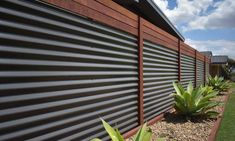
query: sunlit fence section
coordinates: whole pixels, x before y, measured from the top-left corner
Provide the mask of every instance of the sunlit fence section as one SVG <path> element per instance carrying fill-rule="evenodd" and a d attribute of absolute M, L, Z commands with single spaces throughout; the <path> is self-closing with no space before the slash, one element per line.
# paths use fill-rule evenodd
<path fill-rule="evenodd" d="M 163 112 L 172 108 L 173 99 L 170 95 L 173 91 L 172 82 L 177 81 L 178 79 L 178 54 L 176 51 L 157 45 L 152 43 L 148 41 L 145 41 L 144 44 L 144 59 L 143 57 L 144 63 L 143 69 L 144 71 L 144 116 L 146 120 L 149 120 L 162 113 Z"/>

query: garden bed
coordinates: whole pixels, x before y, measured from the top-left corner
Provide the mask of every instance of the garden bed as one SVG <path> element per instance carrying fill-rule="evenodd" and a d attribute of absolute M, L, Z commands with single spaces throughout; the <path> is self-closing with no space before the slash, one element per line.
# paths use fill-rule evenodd
<path fill-rule="evenodd" d="M 212 119 L 198 118 L 187 119 L 178 115 L 175 115 L 174 111 L 169 113 L 165 113 L 164 118 L 160 121 L 154 124 L 149 126 L 152 129 L 153 133 L 153 141 L 156 140 L 157 137 L 166 138 L 166 141 L 207 141 L 213 127 L 216 122 L 216 119 Z M 220 95 L 215 98 L 215 100 L 220 101 L 224 101 L 226 96 L 227 95 Z M 220 113 L 222 113 L 223 109 L 223 106 L 219 106 L 214 108 L 214 110 Z M 131 141 L 129 138 L 127 141 Z"/>
<path fill-rule="evenodd" d="M 166 113 L 163 119 L 160 121 L 150 126 L 150 127 L 153 131 L 154 134 L 153 139 L 157 137 L 162 137 L 166 138 L 167 141 L 207 141 L 207 140 L 216 121 L 216 119 L 212 119 L 198 118 L 187 119 L 184 117 L 179 116 L 174 114 L 174 112 L 172 113 Z M 224 95 L 220 95 L 216 97 L 217 102 L 218 101 L 224 101 L 226 96 Z M 222 106 L 218 106 L 220 107 L 215 107 L 214 110 L 220 113 L 222 112 Z"/>

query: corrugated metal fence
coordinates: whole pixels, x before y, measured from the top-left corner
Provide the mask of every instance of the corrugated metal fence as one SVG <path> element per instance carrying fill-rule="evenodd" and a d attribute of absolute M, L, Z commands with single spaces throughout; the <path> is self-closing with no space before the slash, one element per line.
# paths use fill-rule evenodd
<path fill-rule="evenodd" d="M 181 78 L 182 76 L 181 81 L 182 84 L 185 88 L 188 84 L 188 82 L 192 82 L 194 85 L 195 81 L 194 82 L 195 78 L 195 58 L 191 57 L 192 56 L 182 55 L 181 60 L 182 61 L 181 64 Z"/>
<path fill-rule="evenodd" d="M 93 18 L 103 17 L 103 24 L 106 18 L 107 25 L 102 25 L 100 19 L 96 21 L 89 19 L 94 15 L 83 13 L 92 9 L 83 3 L 66 1 L 62 2 L 56 0 L 47 2 L 71 11 L 68 12 L 52 6 L 36 1 L 12 1 L 0 1 L 0 67 L 0 140 L 89 140 L 95 137 L 100 137 L 107 141 L 107 136 L 100 122 L 99 117 L 103 118 L 113 125 L 119 128 L 122 133 L 129 131 L 144 122 L 152 119 L 172 108 L 174 99 L 170 95 L 173 91 L 172 82 L 182 79 L 182 83 L 186 85 L 189 81 L 199 84 L 203 84 L 205 75 L 204 67 L 205 61 L 196 61 L 195 50 L 187 46 L 182 42 L 143 19 L 142 24 L 137 20 L 137 16 L 127 11 L 129 17 L 119 17 L 122 18 L 132 18 L 128 25 L 120 24 L 118 20 L 110 20 L 103 15 L 98 15 Z M 109 6 L 122 7 L 113 2 L 100 1 L 106 9 Z M 142 57 L 139 51 L 142 42 L 143 50 Z M 82 5 L 89 10 L 79 10 Z M 207 60 L 206 68 L 207 76 L 209 65 Z M 140 80 L 143 80 L 143 90 L 141 86 Z M 143 75 L 139 72 L 143 68 Z M 144 121 L 140 120 L 142 114 Z M 78 16 L 69 12 L 73 11 Z M 182 53 L 178 50 L 182 47 Z M 182 61 L 178 61 L 180 56 Z M 195 72 L 196 65 L 198 71 Z M 144 31 L 139 32 L 140 28 Z"/>
<path fill-rule="evenodd" d="M 164 112 L 168 110 L 172 107 L 173 102 L 173 98 L 169 95 L 173 92 L 172 82 L 177 81 L 178 75 L 178 54 L 177 52 L 167 48 L 162 47 L 152 43 L 145 41 L 144 44 L 144 59 L 143 57 L 144 63 L 144 114 L 144 118 L 145 120 L 149 120 Z"/>

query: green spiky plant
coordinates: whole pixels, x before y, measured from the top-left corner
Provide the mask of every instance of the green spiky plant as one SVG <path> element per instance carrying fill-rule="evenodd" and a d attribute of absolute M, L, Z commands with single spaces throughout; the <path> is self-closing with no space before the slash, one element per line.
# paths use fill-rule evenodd
<path fill-rule="evenodd" d="M 190 82 L 187 87 L 187 89 L 186 91 L 180 83 L 173 83 L 174 88 L 176 92 L 177 93 L 173 93 L 173 95 L 175 99 L 175 108 L 177 113 L 186 116 L 188 119 L 188 117 L 197 116 L 204 116 L 215 117 L 219 114 L 215 111 L 211 110 L 213 108 L 219 105 L 220 103 L 216 101 L 214 101 L 210 100 L 215 97 L 216 97 L 217 93 L 212 93 L 205 95 L 203 95 L 203 94 L 205 90 L 200 87 L 198 87 L 194 89 L 193 86 L 192 82 Z"/>
<path fill-rule="evenodd" d="M 226 91 L 230 88 L 229 82 L 224 80 L 224 78 L 222 77 L 214 76 L 216 77 L 209 76 L 207 82 L 208 80 L 207 84 L 208 82 L 208 86 L 212 86 L 214 90 L 221 92 Z"/>
<path fill-rule="evenodd" d="M 147 126 L 146 122 L 138 131 L 132 140 L 135 141 L 150 141 L 153 133 L 152 134 L 152 130 L 148 127 Z M 122 136 L 117 128 L 113 128 L 106 122 L 102 119 L 101 120 L 106 131 L 109 135 L 112 141 L 124 141 L 124 140 L 123 136 Z M 165 139 L 164 138 L 160 138 L 155 141 L 165 141 Z M 103 141 L 97 138 L 90 140 L 93 141 Z"/>
<path fill-rule="evenodd" d="M 205 96 L 212 93 L 216 93 L 217 96 L 218 92 L 219 91 L 214 90 L 212 86 L 208 86 L 208 85 L 205 86 L 201 85 L 200 88 L 201 89 L 204 91 L 203 94 Z"/>

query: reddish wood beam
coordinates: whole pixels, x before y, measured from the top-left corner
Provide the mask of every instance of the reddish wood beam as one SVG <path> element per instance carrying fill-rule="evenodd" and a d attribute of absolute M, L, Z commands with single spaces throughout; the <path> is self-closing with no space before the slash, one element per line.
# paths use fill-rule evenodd
<path fill-rule="evenodd" d="M 168 33 L 155 25 L 148 21 L 144 19 L 143 18 L 144 22 L 143 20 L 144 24 L 144 26 L 151 29 L 152 30 L 159 33 L 160 34 L 162 35 L 160 36 L 165 36 L 171 39 L 172 41 L 177 42 L 178 39 L 174 36 Z"/>
<path fill-rule="evenodd" d="M 83 0 L 42 0 L 42 1 L 47 3 L 58 7 L 72 12 L 78 14 L 82 16 L 87 17 L 93 20 L 112 27 L 121 30 L 132 34 L 137 36 L 138 35 L 137 26 L 138 22 L 127 16 L 123 15 L 123 10 L 122 12 L 113 10 L 116 7 L 122 7 L 112 1 L 108 2 L 113 4 L 109 7 L 105 6 L 104 3 L 109 1 L 103 1 L 103 3 L 102 3 L 92 0 L 87 1 Z M 107 10 L 109 11 L 107 14 Z M 130 21 L 132 22 L 127 22 Z"/>
<path fill-rule="evenodd" d="M 137 133 L 138 129 L 139 131 L 140 126 L 137 127 L 123 134 L 123 137 L 126 139 L 132 136 Z"/>
<path fill-rule="evenodd" d="M 169 44 L 169 43 L 162 40 L 151 35 L 144 32 L 143 35 L 145 40 L 146 39 L 150 41 L 159 45 L 161 45 L 167 48 L 169 48 L 177 51 L 178 49 L 177 45 L 175 45 Z"/>
<path fill-rule="evenodd" d="M 180 83 L 181 79 L 181 46 L 180 43 L 181 45 L 180 41 L 181 42 L 179 38 L 178 40 L 178 80 Z"/>
<path fill-rule="evenodd" d="M 153 125 L 155 123 L 159 121 L 163 118 L 165 113 L 174 110 L 172 109 L 169 110 L 155 117 L 147 122 L 148 127 L 149 125 Z M 141 126 L 141 125 L 129 131 L 124 134 L 123 135 L 125 139 L 126 139 L 132 136 L 137 133 L 137 132 Z"/>
<path fill-rule="evenodd" d="M 138 19 L 138 41 L 139 57 L 139 97 L 138 101 L 139 113 L 139 124 L 142 125 L 144 121 L 144 111 L 143 107 L 144 109 L 143 100 L 144 95 L 143 88 L 144 90 L 143 85 L 143 20 L 140 16 Z"/>
<path fill-rule="evenodd" d="M 132 136 L 137 133 L 137 132 L 141 126 L 141 125 L 129 131 L 124 134 L 123 135 L 125 139 L 126 139 Z M 147 122 L 147 125 L 151 125 L 157 122 L 158 121 L 159 121 L 163 118 L 165 113 L 163 113 L 159 115 Z"/>
<path fill-rule="evenodd" d="M 164 117 L 164 113 L 161 114 L 156 117 L 152 119 L 148 122 L 148 125 L 151 125 L 157 122 L 158 121 L 159 121 Z"/>
<path fill-rule="evenodd" d="M 137 28 L 138 24 L 137 26 L 137 15 L 135 20 L 134 20 L 126 16 L 125 14 L 121 13 L 123 11 L 117 11 L 113 10 L 117 7 L 119 7 L 121 6 L 111 1 L 109 4 L 114 3 L 112 4 L 113 8 L 112 10 L 111 4 L 109 7 L 109 5 L 105 5 L 104 6 L 105 2 L 104 0 L 103 3 L 98 2 L 93 0 L 72 0 L 75 1 L 77 3 L 78 3 L 87 7 L 96 11 L 96 12 L 103 13 L 105 16 L 112 17 L 112 18 L 124 23 L 135 28 Z M 128 14 L 127 12 L 126 14 Z"/>

